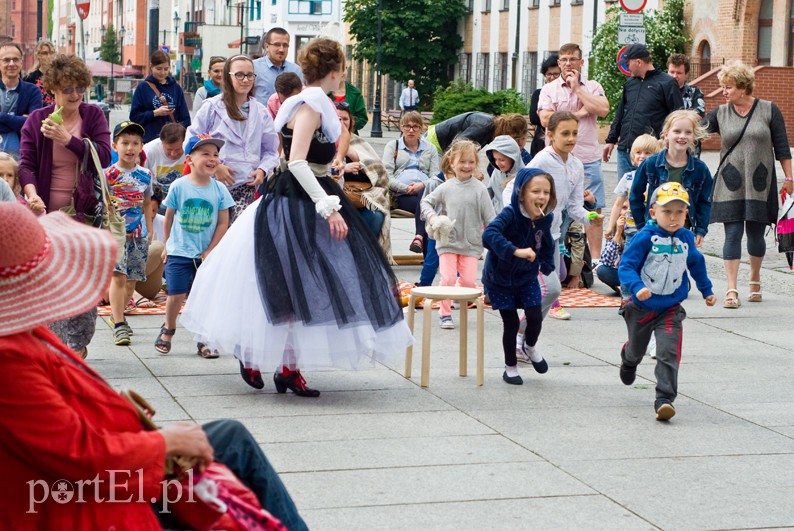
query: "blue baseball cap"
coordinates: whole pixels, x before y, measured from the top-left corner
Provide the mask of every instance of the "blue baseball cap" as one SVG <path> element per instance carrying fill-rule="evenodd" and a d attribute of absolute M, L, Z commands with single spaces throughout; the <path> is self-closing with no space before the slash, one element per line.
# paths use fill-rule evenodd
<path fill-rule="evenodd" d="M 218 138 L 214 138 L 208 133 L 204 133 L 190 138 L 184 150 L 186 155 L 188 155 L 195 149 L 203 145 L 210 144 L 215 145 L 220 150 L 225 143 L 225 141 Z"/>

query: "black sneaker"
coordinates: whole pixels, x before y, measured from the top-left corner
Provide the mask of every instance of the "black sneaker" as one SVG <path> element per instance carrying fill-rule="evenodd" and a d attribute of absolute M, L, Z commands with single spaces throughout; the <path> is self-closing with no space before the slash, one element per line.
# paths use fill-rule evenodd
<path fill-rule="evenodd" d="M 666 402 L 660 405 L 656 409 L 656 420 L 661 421 L 667 421 L 671 419 L 676 413 L 674 406 L 670 403 Z"/>
<path fill-rule="evenodd" d="M 628 386 L 634 383 L 636 376 L 636 366 L 630 366 L 626 364 L 622 360 L 620 367 L 620 378 L 623 384 Z M 624 355 L 627 343 L 624 344 L 621 350 L 621 361 Z"/>
<path fill-rule="evenodd" d="M 523 384 L 523 380 L 520 375 L 514 376 L 512 377 L 507 375 L 506 370 L 503 374 L 503 380 L 507 383 L 513 385 L 521 385 Z"/>

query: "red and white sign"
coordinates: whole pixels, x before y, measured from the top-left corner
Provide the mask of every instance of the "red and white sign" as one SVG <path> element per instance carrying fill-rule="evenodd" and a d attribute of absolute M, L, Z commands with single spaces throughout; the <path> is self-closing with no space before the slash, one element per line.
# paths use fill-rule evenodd
<path fill-rule="evenodd" d="M 86 20 L 89 14 L 90 6 L 90 1 L 80 0 L 76 0 L 76 8 L 78 15 L 82 20 Z"/>
<path fill-rule="evenodd" d="M 647 0 L 620 0 L 620 4 L 623 9 L 627 12 L 632 13 L 641 13 L 647 4 Z"/>
<path fill-rule="evenodd" d="M 625 65 L 621 64 L 622 57 L 626 50 L 628 46 L 623 46 L 619 51 L 616 58 L 616 62 L 620 72 L 627 76 L 631 76 L 631 72 L 627 68 Z"/>

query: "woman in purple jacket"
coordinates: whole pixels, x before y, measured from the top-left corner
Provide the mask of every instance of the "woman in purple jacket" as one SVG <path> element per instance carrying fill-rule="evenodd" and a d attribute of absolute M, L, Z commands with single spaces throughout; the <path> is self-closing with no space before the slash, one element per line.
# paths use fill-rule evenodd
<path fill-rule="evenodd" d="M 42 78 L 43 89 L 53 92 L 55 103 L 31 112 L 21 131 L 20 167 L 19 177 L 30 208 L 36 213 L 52 212 L 73 205 L 76 212 L 75 219 L 89 221 L 91 215 L 99 223 L 101 208 L 95 188 L 97 176 L 82 139 L 89 139 L 95 146 L 102 167 L 110 164 L 110 130 L 102 111 L 98 106 L 82 103 L 82 97 L 91 82 L 91 74 L 86 65 L 75 56 L 58 55 Z M 96 307 L 88 312 L 50 325 L 54 332 L 72 349 L 84 356 L 95 329 Z M 49 119 L 50 115 L 60 110 L 60 119 Z M 82 163 L 87 154 L 89 162 L 81 171 Z"/>

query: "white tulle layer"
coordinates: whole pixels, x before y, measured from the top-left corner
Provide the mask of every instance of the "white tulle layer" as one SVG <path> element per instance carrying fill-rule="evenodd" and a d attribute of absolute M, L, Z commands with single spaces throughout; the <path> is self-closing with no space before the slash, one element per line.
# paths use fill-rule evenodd
<path fill-rule="evenodd" d="M 210 344 L 226 353 L 233 354 L 247 366 L 264 371 L 274 370 L 286 362 L 301 369 L 311 369 L 332 367 L 347 368 L 358 368 L 362 360 L 392 361 L 404 355 L 405 348 L 414 341 L 403 319 L 389 327 L 376 330 L 367 322 L 351 324 L 341 328 L 334 322 L 308 326 L 299 321 L 275 325 L 268 321 L 260 296 L 254 262 L 254 223 L 258 199 L 244 211 L 199 269 L 186 305 L 180 318 L 180 323 L 194 334 L 196 340 Z"/>

